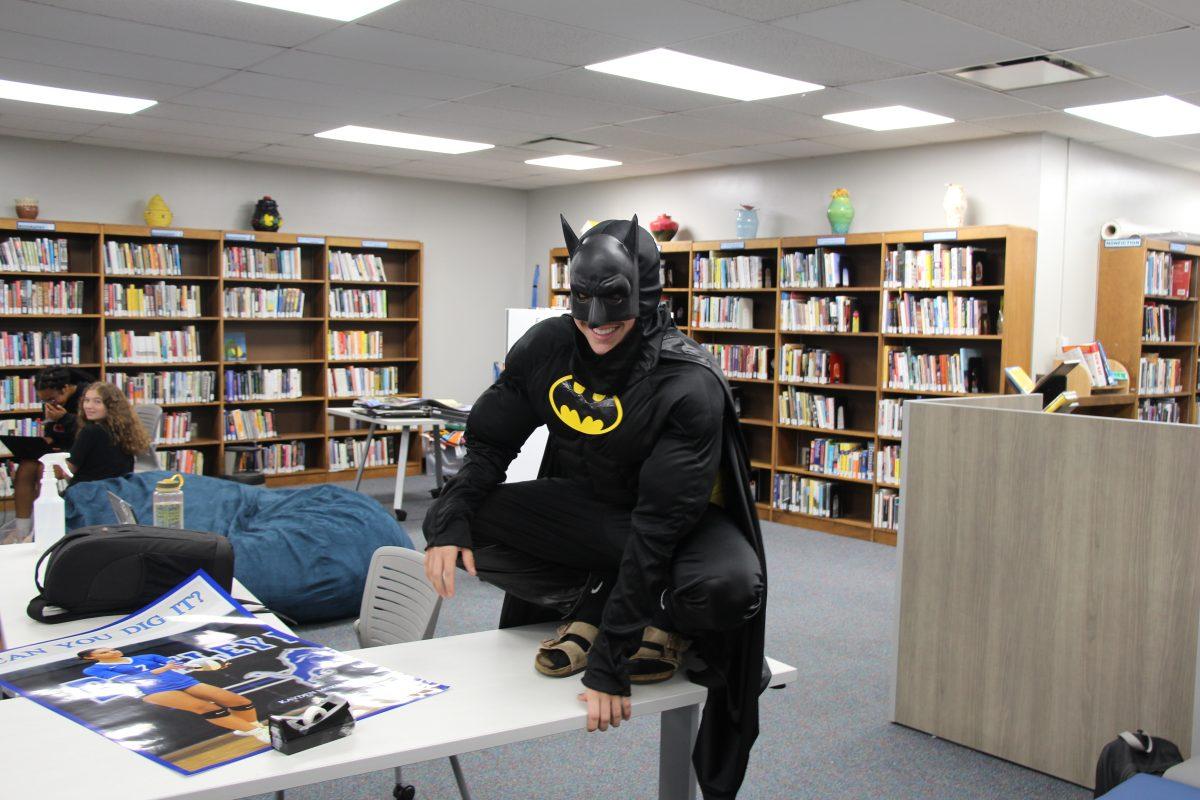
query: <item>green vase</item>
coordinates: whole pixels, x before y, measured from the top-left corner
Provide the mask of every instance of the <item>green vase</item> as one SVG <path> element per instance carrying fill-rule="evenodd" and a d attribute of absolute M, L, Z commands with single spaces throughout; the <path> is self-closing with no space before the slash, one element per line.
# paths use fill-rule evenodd
<path fill-rule="evenodd" d="M 827 210 L 827 216 L 834 234 L 844 234 L 848 232 L 855 213 L 852 205 L 848 197 L 833 197 Z"/>

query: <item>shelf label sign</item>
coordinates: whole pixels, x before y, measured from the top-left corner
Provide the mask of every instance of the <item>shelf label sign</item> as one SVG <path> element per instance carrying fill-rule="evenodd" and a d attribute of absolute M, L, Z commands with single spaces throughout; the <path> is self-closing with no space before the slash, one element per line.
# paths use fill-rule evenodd
<path fill-rule="evenodd" d="M 163 229 L 153 228 L 151 231 L 151 237 L 174 238 L 181 238 L 183 235 L 183 231 L 176 229 Z"/>
<path fill-rule="evenodd" d="M 950 241 L 957 240 L 957 230 L 946 230 L 944 231 L 928 231 L 923 234 L 923 240 L 927 242 L 944 241 Z"/>
<path fill-rule="evenodd" d="M 1178 242 L 1170 242 L 1170 248 L 1171 252 L 1180 253 L 1185 253 L 1187 247 L 1186 243 Z"/>
<path fill-rule="evenodd" d="M 256 240 L 256 235 L 252 233 L 241 233 L 227 232 L 225 235 L 225 239 L 231 241 L 247 241 L 252 242 Z"/>
<path fill-rule="evenodd" d="M 745 241 L 730 241 L 728 242 L 722 242 L 719 249 L 724 250 L 741 250 L 745 248 Z"/>
<path fill-rule="evenodd" d="M 816 241 L 817 246 L 823 246 L 846 245 L 846 236 L 831 236 L 829 237 L 818 237 Z"/>
<path fill-rule="evenodd" d="M 366 248 L 387 248 L 389 244 L 385 241 L 373 240 L 361 240 L 361 247 Z"/>
<path fill-rule="evenodd" d="M 1140 236 L 1134 236 L 1132 237 L 1104 239 L 1104 245 L 1106 249 L 1135 248 L 1140 247 L 1142 242 Z"/>
<path fill-rule="evenodd" d="M 298 236 L 297 241 L 298 244 L 307 245 L 324 245 L 326 241 L 324 237 Z"/>
<path fill-rule="evenodd" d="M 19 221 L 16 226 L 18 230 L 51 231 L 55 231 L 55 223 L 51 222 Z"/>

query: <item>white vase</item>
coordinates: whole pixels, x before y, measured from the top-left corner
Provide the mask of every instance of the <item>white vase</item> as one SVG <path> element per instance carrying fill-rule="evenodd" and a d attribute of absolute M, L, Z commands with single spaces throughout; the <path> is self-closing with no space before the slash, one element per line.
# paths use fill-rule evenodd
<path fill-rule="evenodd" d="M 954 183 L 948 183 L 946 192 L 943 201 L 943 206 L 946 226 L 955 228 L 964 227 L 968 204 L 965 191 L 961 185 Z"/>

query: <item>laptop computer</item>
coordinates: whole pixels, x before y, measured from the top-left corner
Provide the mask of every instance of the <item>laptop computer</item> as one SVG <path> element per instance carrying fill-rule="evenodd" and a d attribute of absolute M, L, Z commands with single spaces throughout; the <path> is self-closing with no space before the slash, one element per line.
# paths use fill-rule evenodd
<path fill-rule="evenodd" d="M 0 435 L 0 441 L 11 453 L 16 458 L 26 460 L 37 460 L 42 456 L 55 451 L 55 447 L 48 443 L 40 436 Z"/>

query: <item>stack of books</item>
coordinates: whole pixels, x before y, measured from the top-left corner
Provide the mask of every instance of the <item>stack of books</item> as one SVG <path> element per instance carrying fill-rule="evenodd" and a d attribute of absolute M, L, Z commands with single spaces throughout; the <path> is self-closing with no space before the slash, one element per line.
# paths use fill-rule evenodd
<path fill-rule="evenodd" d="M 0 411 L 33 410 L 41 411 L 42 403 L 36 392 L 36 381 L 33 376 L 25 377 L 11 375 L 0 379 Z"/>
<path fill-rule="evenodd" d="M 225 316 L 229 318 L 292 318 L 303 317 L 305 297 L 301 289 L 294 287 L 258 288 L 260 287 L 227 287 L 224 291 L 224 306 Z"/>
<path fill-rule="evenodd" d="M 180 249 L 178 243 L 153 243 L 145 244 L 108 240 L 104 250 L 104 270 L 106 275 L 177 276 L 182 274 L 182 262 Z"/>
<path fill-rule="evenodd" d="M 898 492 L 892 489 L 880 488 L 875 491 L 873 506 L 873 520 L 875 527 L 892 530 L 898 530 L 900 500 Z"/>
<path fill-rule="evenodd" d="M 69 267 L 69 247 L 66 239 L 37 238 L 31 241 L 13 237 L 0 241 L 0 271 L 27 272 L 66 272 Z"/>
<path fill-rule="evenodd" d="M 981 391 L 982 354 L 978 351 L 968 348 L 960 348 L 957 353 L 925 353 L 914 351 L 912 347 L 900 348 L 885 347 L 885 360 L 887 372 L 886 388 L 930 392 L 976 393 Z"/>
<path fill-rule="evenodd" d="M 887 254 L 883 284 L 885 288 L 955 288 L 982 284 L 984 269 L 982 258 L 985 252 L 982 248 L 971 246 L 953 247 L 941 244 L 934 244 L 931 249 L 909 249 L 901 243 Z"/>
<path fill-rule="evenodd" d="M 365 440 L 346 438 L 331 438 L 327 443 L 329 471 L 338 471 L 356 469 L 358 465 L 358 453 L 364 448 Z M 374 439 L 367 451 L 365 467 L 395 465 L 396 449 L 393 437 L 384 436 Z"/>
<path fill-rule="evenodd" d="M 711 251 L 708 257 L 696 256 L 693 262 L 693 274 L 692 287 L 696 289 L 750 289 L 771 287 L 770 273 L 769 269 L 764 269 L 763 257 L 754 255 L 741 255 L 733 257 L 721 257 Z"/>
<path fill-rule="evenodd" d="M 0 280 L 0 314 L 51 315 L 62 315 L 79 314 L 83 313 L 83 300 L 84 290 L 82 281 L 36 281 L 26 280 Z"/>
<path fill-rule="evenodd" d="M 387 295 L 383 289 L 362 289 L 339 287 L 329 289 L 329 314 L 331 318 L 387 318 Z"/>
<path fill-rule="evenodd" d="M 104 357 L 106 362 L 119 364 L 134 363 L 185 363 L 201 361 L 199 337 L 195 326 L 188 326 L 180 330 L 153 331 L 146 333 L 121 329 L 107 331 L 104 338 Z"/>
<path fill-rule="evenodd" d="M 329 360 L 338 361 L 370 359 L 383 359 L 383 337 L 381 331 L 341 330 L 330 330 L 327 334 L 327 353 Z"/>
<path fill-rule="evenodd" d="M 1144 292 L 1145 296 L 1189 298 L 1193 259 L 1189 257 L 1176 258 L 1170 253 L 1155 251 L 1147 251 L 1146 258 Z"/>
<path fill-rule="evenodd" d="M 877 455 L 877 482 L 885 484 L 899 486 L 900 482 L 901 447 L 893 443 L 880 448 Z"/>
<path fill-rule="evenodd" d="M 139 286 L 115 283 L 104 285 L 103 298 L 104 313 L 109 316 L 138 317 L 175 317 L 184 318 L 201 316 L 200 286 L 194 284 L 188 285 L 171 284 L 161 282 Z"/>
<path fill-rule="evenodd" d="M 813 472 L 872 481 L 874 477 L 875 452 L 873 443 L 817 438 L 810 441 L 808 446 L 801 446 L 798 461 L 800 467 Z"/>
<path fill-rule="evenodd" d="M 159 436 L 155 444 L 183 444 L 191 441 L 194 435 L 194 429 L 192 423 L 192 413 L 186 412 L 169 412 L 162 415 L 160 423 Z"/>
<path fill-rule="evenodd" d="M 735 296 L 711 296 L 697 295 L 694 299 L 692 321 L 692 327 L 714 329 L 752 329 L 754 325 L 754 302 L 751 298 Z"/>
<path fill-rule="evenodd" d="M 781 295 L 781 311 L 780 324 L 782 331 L 856 333 L 861 332 L 861 323 L 857 299 L 843 295 L 831 297 L 809 297 L 784 291 Z"/>
<path fill-rule="evenodd" d="M 204 455 L 202 451 L 194 449 L 174 449 L 157 451 L 155 455 L 158 465 L 161 470 L 172 472 L 179 472 L 187 474 L 203 474 L 204 466 Z"/>
<path fill-rule="evenodd" d="M 0 434 L 18 436 L 43 436 L 43 425 L 41 419 L 27 418 L 17 418 L 15 419 L 0 419 Z"/>
<path fill-rule="evenodd" d="M 67 334 L 60 331 L 32 331 L 16 332 L 0 331 L 0 366 L 39 366 L 80 364 L 80 338 L 78 334 Z"/>
<path fill-rule="evenodd" d="M 1182 392 L 1182 363 L 1180 359 L 1170 358 L 1160 358 L 1156 353 L 1140 358 L 1139 367 L 1138 394 L 1143 395 L 1157 395 L 1177 393 Z"/>
<path fill-rule="evenodd" d="M 832 430 L 840 430 L 845 428 L 845 410 L 842 400 L 837 397 L 811 393 L 789 387 L 779 395 L 779 423 L 786 425 L 810 427 Z"/>
<path fill-rule="evenodd" d="M 983 299 L 959 296 L 917 296 L 906 293 L 895 295 L 885 292 L 883 329 L 884 333 L 918 335 L 985 335 L 990 333 L 988 314 L 988 302 Z"/>
<path fill-rule="evenodd" d="M 343 251 L 329 251 L 329 278 L 338 281 L 373 282 L 383 282 L 387 281 L 382 259 L 379 255 L 368 253 L 354 253 Z"/>
<path fill-rule="evenodd" d="M 772 507 L 779 510 L 825 518 L 841 518 L 840 499 L 838 490 L 832 482 L 783 473 L 776 473 L 774 481 L 774 488 L 772 498 Z"/>
<path fill-rule="evenodd" d="M 286 474 L 300 472 L 306 469 L 306 444 L 300 440 L 291 442 L 275 443 L 251 451 L 238 453 L 234 464 L 236 472 L 255 471 L 270 475 Z"/>
<path fill-rule="evenodd" d="M 213 402 L 216 398 L 215 391 L 217 376 L 215 371 L 196 370 L 192 371 L 165 371 L 131 374 L 120 372 L 110 372 L 106 374 L 106 380 L 119 388 L 133 404 L 146 403 L 168 404 Z"/>
<path fill-rule="evenodd" d="M 1173 342 L 1177 340 L 1178 311 L 1175 306 L 1150 302 L 1144 305 L 1143 334 L 1143 340 L 1153 342 Z"/>
<path fill-rule="evenodd" d="M 842 355 L 825 349 L 807 347 L 802 344 L 782 344 L 779 368 L 779 381 L 784 382 L 813 383 L 819 384 L 840 383 L 845 382 L 845 364 Z"/>
<path fill-rule="evenodd" d="M 770 380 L 771 348 L 765 346 L 731 345 L 706 343 L 702 345 L 711 353 L 726 376 L 733 378 L 761 380 Z"/>
<path fill-rule="evenodd" d="M 224 411 L 224 437 L 226 441 L 238 441 L 277 438 L 278 434 L 275 428 L 274 410 L 266 409 L 236 409 Z"/>
<path fill-rule="evenodd" d="M 1159 400 L 1142 400 L 1138 406 L 1138 419 L 1144 421 L 1177 423 L 1181 421 L 1182 406 L 1178 400 L 1174 398 Z"/>
<path fill-rule="evenodd" d="M 877 433 L 887 436 L 902 436 L 902 410 L 903 400 L 895 399 L 883 399 L 879 401 Z"/>
<path fill-rule="evenodd" d="M 849 267 L 842 264 L 842 253 L 817 248 L 812 252 L 792 252 L 784 255 L 780 264 L 780 287 L 787 289 L 841 287 L 850 286 Z"/>
<path fill-rule="evenodd" d="M 398 367 L 337 367 L 327 369 L 327 391 L 330 397 L 345 398 L 378 397 L 393 395 L 400 392 L 399 371 Z"/>
<path fill-rule="evenodd" d="M 247 370 L 226 369 L 224 373 L 224 401 L 270 400 L 274 399 L 299 398 L 303 396 L 302 383 L 302 374 L 300 368 L 276 368 L 266 369 L 259 367 Z"/>
<path fill-rule="evenodd" d="M 230 246 L 223 249 L 223 273 L 226 278 L 296 280 L 301 279 L 301 251 L 299 247 L 268 250 L 252 247 Z"/>

